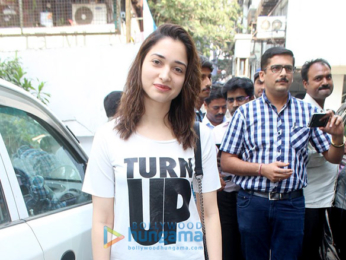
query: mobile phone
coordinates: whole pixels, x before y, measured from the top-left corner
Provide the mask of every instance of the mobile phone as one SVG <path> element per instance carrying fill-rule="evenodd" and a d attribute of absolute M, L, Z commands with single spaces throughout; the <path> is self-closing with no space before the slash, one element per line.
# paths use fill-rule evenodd
<path fill-rule="evenodd" d="M 311 127 L 325 127 L 327 124 L 329 120 L 329 117 L 326 117 L 327 114 L 325 113 L 314 113 L 311 118 L 308 126 Z"/>

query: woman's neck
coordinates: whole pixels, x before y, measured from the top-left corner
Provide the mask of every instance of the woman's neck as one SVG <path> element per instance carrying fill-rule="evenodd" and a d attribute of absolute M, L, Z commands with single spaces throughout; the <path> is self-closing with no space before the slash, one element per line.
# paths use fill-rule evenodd
<path fill-rule="evenodd" d="M 145 137 L 156 140 L 170 140 L 175 138 L 173 134 L 171 125 L 168 119 L 168 115 L 170 104 L 166 103 L 153 102 L 149 100 L 145 100 L 145 112 L 140 121 L 137 127 L 136 132 Z"/>

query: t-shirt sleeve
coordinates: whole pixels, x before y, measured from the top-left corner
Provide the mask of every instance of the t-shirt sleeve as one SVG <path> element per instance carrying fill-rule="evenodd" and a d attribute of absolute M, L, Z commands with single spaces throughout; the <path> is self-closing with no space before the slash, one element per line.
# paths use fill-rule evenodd
<path fill-rule="evenodd" d="M 235 154 L 239 155 L 241 153 L 242 149 L 243 142 L 244 128 L 243 130 L 244 124 L 244 118 L 242 114 L 243 113 L 240 113 L 241 108 L 240 108 L 238 109 L 237 109 L 233 116 L 231 121 L 223 137 L 223 139 L 220 148 L 221 151 L 226 152 L 231 154 Z"/>
<path fill-rule="evenodd" d="M 202 157 L 203 178 L 202 179 L 202 192 L 204 193 L 214 191 L 220 188 L 221 186 L 218 172 L 217 163 L 217 158 L 214 139 L 211 131 L 206 125 L 200 124 L 201 145 Z M 193 180 L 193 187 L 195 192 L 199 193 L 197 182 L 195 178 Z"/>
<path fill-rule="evenodd" d="M 115 191 L 115 184 L 113 168 L 109 155 L 107 141 L 107 137 L 108 131 L 115 131 L 112 129 L 108 129 L 104 127 L 95 134 L 95 135 L 86 171 L 86 173 L 83 185 L 83 191 L 90 194 L 101 197 L 110 198 L 114 197 Z"/>

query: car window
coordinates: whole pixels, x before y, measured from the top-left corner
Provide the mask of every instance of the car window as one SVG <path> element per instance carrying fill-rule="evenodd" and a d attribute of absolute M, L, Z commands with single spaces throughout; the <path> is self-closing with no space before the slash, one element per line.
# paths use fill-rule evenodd
<path fill-rule="evenodd" d="M 90 196 L 81 191 L 85 170 L 85 163 L 74 153 L 70 145 L 48 124 L 42 120 L 28 113 L 18 109 L 4 106 L 0 106 L 0 128 L 3 139 L 14 169 L 29 215 L 33 216 L 55 210 L 67 208 L 74 205 L 83 204 L 91 200 Z"/>
<path fill-rule="evenodd" d="M 9 213 L 5 199 L 5 198 L 2 187 L 1 180 L 0 181 L 0 225 L 5 223 L 10 222 L 10 217 Z"/>

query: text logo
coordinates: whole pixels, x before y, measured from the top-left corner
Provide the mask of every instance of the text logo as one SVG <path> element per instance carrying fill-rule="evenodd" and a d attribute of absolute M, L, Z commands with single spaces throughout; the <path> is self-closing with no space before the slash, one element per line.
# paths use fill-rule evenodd
<path fill-rule="evenodd" d="M 203 241 L 202 224 L 198 221 L 195 226 L 192 222 L 184 223 L 185 222 L 174 223 L 149 223 L 148 227 L 144 222 L 140 223 L 132 223 L 128 230 L 128 241 L 132 241 L 132 238 L 138 243 L 142 245 L 151 245 L 158 242 L 167 244 L 169 243 L 173 244 L 177 241 L 191 242 L 194 241 L 201 242 Z M 159 232 L 156 231 L 159 230 Z"/>
<path fill-rule="evenodd" d="M 117 232 L 106 226 L 104 226 L 104 248 L 107 248 L 111 246 L 121 240 L 125 238 L 123 235 Z M 116 238 L 111 241 L 107 243 L 107 232 L 108 232 L 116 236 L 118 238 Z"/>

